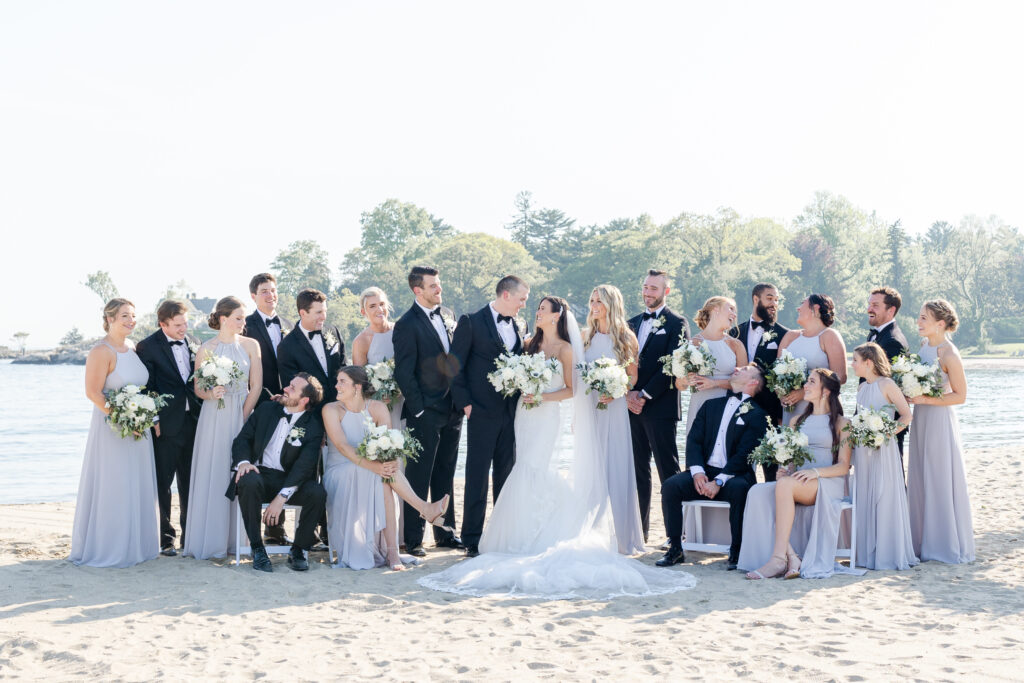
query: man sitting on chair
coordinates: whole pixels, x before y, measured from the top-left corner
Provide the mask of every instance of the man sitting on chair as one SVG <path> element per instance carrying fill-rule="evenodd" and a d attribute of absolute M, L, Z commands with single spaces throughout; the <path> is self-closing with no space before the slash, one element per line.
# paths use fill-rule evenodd
<path fill-rule="evenodd" d="M 741 542 L 744 510 L 748 489 L 756 483 L 754 470 L 747 458 L 767 431 L 768 417 L 764 410 L 748 400 L 764 387 L 764 377 L 756 365 L 737 367 L 730 379 L 731 393 L 725 397 L 709 400 L 701 406 L 689 431 L 686 442 L 686 470 L 667 479 L 662 487 L 662 507 L 670 548 L 655 564 L 665 567 L 685 561 L 681 540 L 683 528 L 682 502 L 699 499 L 728 501 L 730 509 L 731 542 L 727 565 L 728 570 L 736 569 Z"/>
<path fill-rule="evenodd" d="M 234 501 L 236 490 L 246 532 L 250 540 L 254 570 L 273 572 L 261 535 L 261 509 L 263 504 L 269 503 L 262 519 L 269 526 L 276 524 L 285 503 L 302 507 L 287 564 L 295 571 L 309 570 L 305 554 L 313 544 L 315 528 L 325 510 L 326 492 L 316 478 L 317 461 L 324 435 L 323 427 L 308 408 L 319 404 L 323 397 L 323 390 L 318 380 L 305 372 L 299 372 L 284 389 L 279 399 L 260 404 L 248 418 L 232 446 L 232 467 L 236 472 L 225 495 Z"/>

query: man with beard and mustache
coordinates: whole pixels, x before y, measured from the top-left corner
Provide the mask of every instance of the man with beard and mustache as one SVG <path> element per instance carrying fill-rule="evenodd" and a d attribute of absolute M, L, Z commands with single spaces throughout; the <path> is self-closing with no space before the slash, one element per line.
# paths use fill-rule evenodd
<path fill-rule="evenodd" d="M 895 318 L 902 304 L 902 298 L 899 292 L 891 287 L 880 287 L 873 289 L 869 297 L 867 312 L 870 329 L 866 341 L 876 343 L 883 349 L 890 363 L 898 356 L 909 352 L 909 345 L 907 339 L 896 322 Z M 904 440 L 907 430 L 901 430 L 896 436 L 902 464 L 904 448 Z M 894 417 L 899 419 L 899 412 Z M 864 377 L 859 382 L 865 382 Z"/>
<path fill-rule="evenodd" d="M 778 356 L 778 346 L 784 336 L 789 330 L 777 322 L 777 315 L 782 306 L 782 298 L 777 287 L 769 283 L 759 283 L 752 289 L 752 305 L 753 311 L 749 320 L 742 323 L 730 332 L 746 346 L 748 358 L 761 369 L 762 373 L 767 373 Z M 772 391 L 767 390 L 757 392 L 752 401 L 768 413 L 775 425 L 781 424 L 783 411 L 779 397 Z M 765 480 L 770 482 L 776 479 L 777 466 L 763 466 Z"/>

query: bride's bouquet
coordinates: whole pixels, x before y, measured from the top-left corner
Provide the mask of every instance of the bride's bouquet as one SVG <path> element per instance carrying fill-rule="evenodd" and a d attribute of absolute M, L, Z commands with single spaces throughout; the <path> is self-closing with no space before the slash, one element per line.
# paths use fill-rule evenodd
<path fill-rule="evenodd" d="M 922 395 L 937 398 L 942 396 L 944 389 L 944 379 L 942 371 L 938 364 L 924 364 L 919 354 L 902 354 L 893 359 L 891 366 L 893 379 L 899 386 L 904 395 L 909 398 L 914 398 Z"/>
<path fill-rule="evenodd" d="M 542 401 L 542 393 L 561 370 L 561 365 L 557 359 L 547 359 L 542 352 L 535 354 L 502 354 L 495 362 L 496 370 L 486 376 L 496 391 L 506 397 L 511 397 L 517 393 L 534 395 L 532 401 L 522 403 L 526 410 L 540 405 Z"/>
<path fill-rule="evenodd" d="M 173 397 L 169 394 L 145 393 L 145 387 L 129 384 L 119 389 L 106 392 L 105 406 L 109 411 L 106 420 L 110 425 L 112 430 L 122 438 L 132 437 L 136 440 L 143 438 L 148 430 L 154 426 L 159 410 L 166 405 L 166 399 Z"/>
<path fill-rule="evenodd" d="M 862 406 L 858 406 L 856 414 L 849 418 L 848 424 L 842 430 L 848 433 L 846 440 L 852 447 L 863 446 L 873 449 L 880 448 L 895 436 L 900 427 L 899 423 L 883 411 L 867 409 Z"/>
<path fill-rule="evenodd" d="M 780 398 L 803 387 L 808 377 L 806 360 L 802 358 L 796 358 L 787 350 L 783 350 L 780 356 L 773 364 L 765 376 L 766 385 L 768 389 L 775 392 Z"/>
<path fill-rule="evenodd" d="M 748 456 L 748 461 L 753 465 L 776 465 L 797 469 L 804 464 L 814 459 L 808 449 L 809 443 L 807 435 L 800 431 L 787 426 L 776 427 L 769 418 L 767 431 L 758 445 Z"/>
<path fill-rule="evenodd" d="M 236 362 L 224 356 L 217 356 L 207 351 L 206 357 L 201 363 L 193 376 L 196 380 L 197 389 L 208 391 L 218 386 L 226 387 L 233 382 L 245 379 L 245 374 Z M 225 404 L 222 397 L 218 402 L 218 409 L 224 408 Z"/>
<path fill-rule="evenodd" d="M 383 425 L 376 425 L 370 420 L 366 420 L 366 435 L 356 448 L 359 455 L 371 461 L 380 462 L 401 461 L 403 465 L 409 460 L 416 460 L 421 450 L 421 445 L 408 428 L 403 430 L 393 429 Z M 387 482 L 392 482 L 393 478 L 383 478 Z"/>
<path fill-rule="evenodd" d="M 694 344 L 684 341 L 671 354 L 658 359 L 662 362 L 664 374 L 679 378 L 685 378 L 691 373 L 704 376 L 711 376 L 714 372 L 716 359 L 706 343 Z M 690 392 L 697 392 L 696 386 L 690 386 Z"/>
<path fill-rule="evenodd" d="M 394 376 L 395 362 L 392 357 L 374 364 L 370 364 L 365 367 L 370 383 L 374 391 L 374 398 L 392 407 L 401 394 Z"/>
<path fill-rule="evenodd" d="M 577 365 L 587 393 L 595 391 L 603 398 L 620 398 L 627 393 L 629 386 L 629 377 L 624 365 L 617 363 L 614 359 L 602 357 L 591 362 Z M 608 405 L 604 403 L 598 403 L 596 407 L 600 410 L 607 410 Z"/>

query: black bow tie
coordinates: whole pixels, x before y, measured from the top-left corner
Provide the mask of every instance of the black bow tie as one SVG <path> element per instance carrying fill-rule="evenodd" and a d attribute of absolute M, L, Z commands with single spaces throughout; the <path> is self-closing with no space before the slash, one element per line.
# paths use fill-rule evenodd
<path fill-rule="evenodd" d="M 429 315 L 431 318 L 435 316 L 441 317 L 441 308 L 439 305 L 430 311 Z"/>
<path fill-rule="evenodd" d="M 750 327 L 751 331 L 753 329 L 760 328 L 763 330 L 767 331 L 770 327 L 767 321 L 755 321 L 751 320 Z"/>
<path fill-rule="evenodd" d="M 735 398 L 743 402 L 743 395 L 731 390 L 727 390 L 727 398 Z"/>
<path fill-rule="evenodd" d="M 312 340 L 314 336 L 320 335 L 322 334 L 321 330 L 315 330 L 307 333 L 309 338 L 307 339 Z"/>
<path fill-rule="evenodd" d="M 879 334 L 878 330 L 872 329 L 869 333 L 867 339 L 869 341 L 873 341 Z"/>
<path fill-rule="evenodd" d="M 642 316 L 642 321 L 647 321 L 645 320 L 653 319 L 657 317 L 657 313 L 655 312 L 644 312 Z"/>
<path fill-rule="evenodd" d="M 267 328 L 268 328 L 273 324 L 281 325 L 279 317 L 275 315 L 275 317 L 265 319 L 265 323 Z"/>
<path fill-rule="evenodd" d="M 178 346 L 183 345 L 183 341 L 179 340 L 172 340 L 168 343 L 172 346 Z"/>
<path fill-rule="evenodd" d="M 498 314 L 497 319 L 497 323 L 499 324 L 503 322 L 507 322 L 511 323 L 513 321 L 513 317 L 500 314 Z"/>

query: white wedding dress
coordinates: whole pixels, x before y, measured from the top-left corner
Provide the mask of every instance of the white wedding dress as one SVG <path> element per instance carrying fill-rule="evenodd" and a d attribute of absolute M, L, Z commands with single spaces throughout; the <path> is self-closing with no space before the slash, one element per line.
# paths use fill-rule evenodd
<path fill-rule="evenodd" d="M 573 428 L 573 459 L 571 479 L 561 475 L 553 458 L 561 431 L 561 402 L 547 402 L 527 411 L 520 402 L 515 419 L 516 463 L 499 496 L 479 545 L 481 555 L 458 563 L 445 570 L 419 579 L 421 585 L 436 590 L 473 596 L 494 595 L 540 599 L 592 598 L 604 599 L 627 595 L 648 596 L 690 589 L 696 585 L 696 578 L 678 569 L 658 569 L 618 553 L 605 471 L 593 447 L 596 432 L 593 406 L 579 385 L 579 373 L 574 369 Z M 583 347 L 577 323 L 567 311 L 574 362 L 583 362 Z M 552 382 L 547 391 L 556 391 L 564 386 L 561 373 Z"/>

